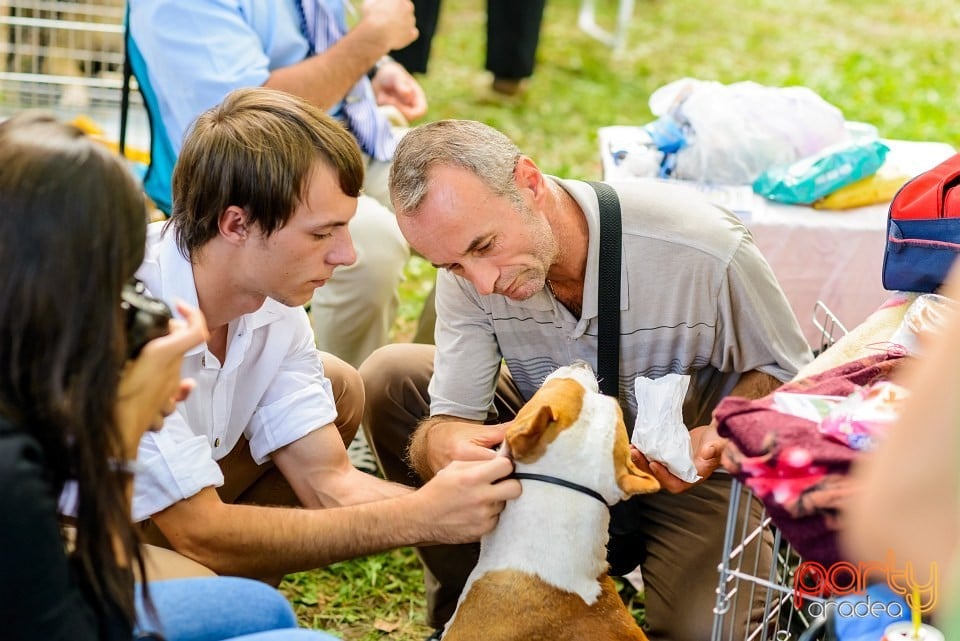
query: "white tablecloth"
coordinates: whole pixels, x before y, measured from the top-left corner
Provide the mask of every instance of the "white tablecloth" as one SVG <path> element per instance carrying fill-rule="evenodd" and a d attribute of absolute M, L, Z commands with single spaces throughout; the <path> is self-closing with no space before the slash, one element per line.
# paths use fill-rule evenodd
<path fill-rule="evenodd" d="M 888 203 L 841 211 L 816 210 L 810 207 L 777 204 L 753 193 L 749 186 L 710 186 L 688 183 L 694 188 L 704 192 L 714 201 L 736 212 L 750 228 L 758 246 L 770 264 L 786 295 L 812 347 L 820 347 L 821 332 L 812 321 L 817 301 L 822 301 L 848 330 L 859 325 L 890 296 L 881 283 Z M 891 147 L 885 162 L 894 164 L 907 175 L 917 175 L 957 152 L 946 143 L 883 140 Z M 612 151 L 622 147 L 620 143 L 637 135 L 638 127 L 601 127 L 599 134 L 604 179 L 656 180 L 631 177 L 615 163 Z"/>

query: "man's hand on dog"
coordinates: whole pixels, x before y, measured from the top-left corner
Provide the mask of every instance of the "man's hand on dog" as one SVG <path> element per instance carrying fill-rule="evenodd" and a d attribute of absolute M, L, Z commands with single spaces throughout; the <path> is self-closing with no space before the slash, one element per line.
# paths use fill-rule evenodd
<path fill-rule="evenodd" d="M 424 529 L 426 536 L 424 543 L 464 543 L 476 541 L 496 526 L 499 516 L 507 501 L 517 498 L 522 492 L 519 480 L 503 478 L 513 472 L 513 463 L 507 457 L 495 457 L 485 461 L 453 461 L 442 469 L 416 493 L 423 497 L 424 511 Z"/>
<path fill-rule="evenodd" d="M 473 461 L 488 460 L 497 456 L 494 448 L 503 441 L 507 424 L 497 425 L 487 425 L 451 418 L 437 418 L 421 425 L 415 434 L 410 447 L 410 459 L 415 469 L 425 481 L 454 461 Z"/>
<path fill-rule="evenodd" d="M 634 464 L 640 469 L 653 475 L 660 484 L 662 489 L 674 494 L 686 491 L 710 476 L 720 465 L 722 453 L 727 440 L 719 436 L 716 424 L 712 422 L 709 424 L 690 429 L 691 446 L 694 453 L 694 463 L 701 479 L 695 483 L 686 482 L 673 474 L 661 463 L 654 461 L 649 461 L 635 446 L 631 445 L 631 457 Z"/>

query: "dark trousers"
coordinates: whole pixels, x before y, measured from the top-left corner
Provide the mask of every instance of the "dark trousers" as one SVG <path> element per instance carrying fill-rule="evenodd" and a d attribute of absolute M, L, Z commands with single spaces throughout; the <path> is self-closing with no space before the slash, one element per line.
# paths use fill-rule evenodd
<path fill-rule="evenodd" d="M 487 41 L 486 68 L 497 77 L 516 79 L 530 77 L 533 73 L 546 0 L 487 0 Z M 410 72 L 426 73 L 433 38 L 438 22 L 441 0 L 414 0 L 417 27 L 420 34 L 417 40 L 406 47 L 390 54 Z"/>

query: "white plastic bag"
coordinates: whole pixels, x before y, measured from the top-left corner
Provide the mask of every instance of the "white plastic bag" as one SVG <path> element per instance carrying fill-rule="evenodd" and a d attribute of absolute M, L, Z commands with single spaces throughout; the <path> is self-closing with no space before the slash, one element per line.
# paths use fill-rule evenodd
<path fill-rule="evenodd" d="M 910 305 L 897 329 L 891 337 L 890 342 L 904 347 L 910 355 L 915 356 L 920 355 L 922 338 L 925 334 L 929 342 L 930 337 L 943 331 L 947 326 L 950 317 L 957 304 L 953 299 L 937 294 L 920 294 Z"/>
<path fill-rule="evenodd" d="M 650 109 L 656 116 L 671 115 L 685 129 L 688 145 L 678 152 L 673 177 L 716 184 L 751 184 L 765 170 L 776 165 L 788 164 L 817 152 L 830 145 L 846 142 L 850 139 L 842 112 L 807 87 L 770 87 L 747 81 L 730 84 L 686 78 L 668 84 L 656 90 L 649 100 Z"/>

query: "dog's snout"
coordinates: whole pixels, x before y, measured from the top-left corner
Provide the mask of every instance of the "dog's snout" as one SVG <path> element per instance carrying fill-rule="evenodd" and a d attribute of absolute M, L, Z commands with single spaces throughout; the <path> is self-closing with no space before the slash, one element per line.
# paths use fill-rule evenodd
<path fill-rule="evenodd" d="M 595 373 L 591 365 L 583 360 L 578 360 L 559 368 L 550 374 L 545 380 L 545 382 L 558 378 L 570 378 L 575 380 L 588 391 L 593 392 L 598 392 L 598 385 Z"/>

